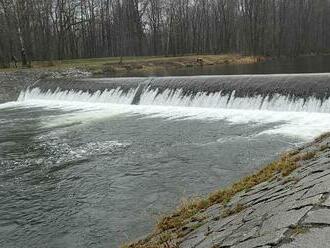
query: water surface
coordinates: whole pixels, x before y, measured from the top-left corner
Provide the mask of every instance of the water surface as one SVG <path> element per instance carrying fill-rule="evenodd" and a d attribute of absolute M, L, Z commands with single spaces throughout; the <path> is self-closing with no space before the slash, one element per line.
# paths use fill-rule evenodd
<path fill-rule="evenodd" d="M 158 215 L 172 210 L 182 197 L 207 194 L 219 187 L 228 185 L 241 177 L 254 171 L 264 164 L 276 158 L 279 153 L 315 135 L 311 133 L 307 138 L 304 134 L 312 129 L 300 122 L 298 116 L 294 119 L 301 123 L 299 135 L 287 135 L 286 131 L 292 125 L 297 126 L 293 119 L 289 120 L 290 113 L 282 113 L 273 119 L 268 118 L 277 113 L 258 111 L 251 112 L 244 117 L 245 110 L 216 110 L 143 106 L 107 105 L 87 105 L 78 104 L 40 102 L 31 104 L 23 103 L 12 103 L 0 106 L 0 247 L 16 248 L 27 247 L 115 247 L 124 242 L 140 237 L 151 230 Z"/>

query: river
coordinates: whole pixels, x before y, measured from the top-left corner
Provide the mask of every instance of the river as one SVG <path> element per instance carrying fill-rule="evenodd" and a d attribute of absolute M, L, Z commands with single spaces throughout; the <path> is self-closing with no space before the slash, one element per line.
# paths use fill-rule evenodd
<path fill-rule="evenodd" d="M 142 236 L 151 231 L 159 215 L 173 211 L 183 197 L 204 196 L 220 187 L 224 187 L 253 172 L 279 156 L 283 152 L 313 138 L 329 129 L 330 117 L 326 101 L 315 94 L 325 90 L 316 91 L 305 99 L 297 99 L 292 96 L 300 92 L 295 86 L 289 96 L 273 97 L 274 89 L 258 84 L 256 90 L 265 87 L 268 98 L 256 96 L 233 97 L 236 91 L 221 94 L 208 86 L 221 85 L 223 93 L 227 86 L 220 84 L 224 77 L 201 79 L 207 89 L 197 88 L 202 93 L 173 89 L 175 82 L 186 85 L 187 78 L 157 78 L 148 86 L 136 79 L 121 79 L 119 88 L 102 92 L 95 88 L 104 85 L 89 78 L 83 81 L 91 86 L 85 91 L 75 91 L 74 87 L 82 87 L 81 83 L 63 84 L 63 90 L 52 89 L 51 82 L 39 82 L 34 89 L 22 92 L 18 101 L 0 104 L 0 247 L 13 248 L 33 247 L 38 248 L 114 247 Z M 289 76 L 295 83 L 313 79 L 318 85 L 330 75 Z M 139 81 L 133 90 L 126 88 L 130 81 Z M 257 80 L 249 78 L 245 87 L 251 88 Z M 114 83 L 109 79 L 103 79 L 109 90 Z M 158 80 L 170 80 L 171 83 L 156 84 Z M 269 75 L 269 80 L 279 78 Z M 156 93 L 150 87 L 159 88 Z M 168 91 L 160 89 L 166 85 Z M 205 82 L 212 80 L 212 85 Z"/>

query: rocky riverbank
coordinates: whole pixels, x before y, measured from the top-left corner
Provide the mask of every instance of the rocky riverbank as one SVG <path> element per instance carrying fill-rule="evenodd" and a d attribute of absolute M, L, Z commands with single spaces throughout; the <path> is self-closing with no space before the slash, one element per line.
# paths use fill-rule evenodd
<path fill-rule="evenodd" d="M 15 101 L 19 95 L 20 91 L 39 78 L 39 73 L 23 72 L 24 71 L 20 72 L 0 72 L 0 103 L 8 102 L 9 101 Z"/>
<path fill-rule="evenodd" d="M 228 188 L 212 193 L 209 197 L 184 201 L 174 214 L 162 218 L 153 233 L 139 242 L 126 246 L 132 248 L 175 248 L 179 247 L 196 248 L 208 247 L 212 248 L 239 247 L 249 248 L 258 247 L 279 247 L 283 248 L 304 247 L 329 247 L 330 241 L 330 134 L 326 134 L 311 143 L 284 155 L 278 160 L 251 176 L 245 178 Z M 89 73 L 75 69 L 57 71 L 39 70 L 34 69 L 0 73 L 0 102 L 12 101 L 16 100 L 21 90 L 42 77 L 58 78 L 63 77 L 67 78 L 91 76 Z"/>
<path fill-rule="evenodd" d="M 0 72 L 0 103 L 17 100 L 18 97 L 22 89 L 23 89 L 30 85 L 34 82 L 43 77 L 55 78 L 59 78 L 63 77 L 67 78 L 86 77 L 91 76 L 91 73 L 83 71 L 76 69 L 62 69 L 58 70 L 38 69 L 22 69 L 24 70 L 11 71 L 5 72 L 7 71 Z"/>
<path fill-rule="evenodd" d="M 202 205 L 203 199 L 184 204 L 172 215 L 165 217 L 159 222 L 155 232 L 139 242 L 124 247 L 154 248 L 159 247 L 170 248 L 174 247 L 191 248 L 249 248 L 260 247 L 267 248 L 271 247 L 290 248 L 324 248 L 330 246 L 330 200 L 329 196 L 330 188 L 330 134 L 325 134 L 309 144 L 285 155 L 280 161 L 272 164 L 255 174 L 225 190 L 214 193 Z M 283 169 L 290 164 L 283 165 L 284 160 L 292 163 L 288 170 Z M 215 199 L 218 195 L 218 199 L 209 204 L 211 198 Z M 244 183 L 246 188 L 238 187 Z M 231 190 L 238 193 L 230 195 Z M 181 216 L 190 211 L 192 212 L 183 217 Z"/>

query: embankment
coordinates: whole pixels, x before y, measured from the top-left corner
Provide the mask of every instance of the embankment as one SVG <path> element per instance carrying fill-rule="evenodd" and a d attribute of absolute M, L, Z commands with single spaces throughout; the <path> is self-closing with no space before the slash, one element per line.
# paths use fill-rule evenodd
<path fill-rule="evenodd" d="M 32 83 L 39 78 L 39 74 L 38 73 L 10 72 L 0 72 L 0 103 L 11 101 L 15 101 L 19 95 L 20 91 Z"/>
<path fill-rule="evenodd" d="M 281 158 L 255 174 L 244 179 L 230 187 L 211 194 L 206 199 L 194 199 L 183 203 L 174 214 L 165 217 L 160 220 L 154 233 L 129 247 L 133 248 L 184 247 L 190 248 L 247 247 L 327 247 L 330 242 L 330 212 L 329 208 L 330 176 L 330 135 L 324 135 L 313 142 L 285 155 Z M 34 82 L 27 90 L 22 92 L 19 101 L 40 100 L 54 100 L 124 104 L 131 105 L 154 105 L 226 109 L 224 108 L 280 111 L 289 112 L 302 112 L 308 119 L 308 112 L 317 113 L 330 113 L 330 73 L 320 74 L 247 75 L 234 76 L 169 77 L 161 78 L 65 79 L 44 79 Z"/>
<path fill-rule="evenodd" d="M 21 91 L 27 87 L 31 85 L 39 79 L 42 78 L 73 78 L 90 76 L 89 73 L 74 69 L 51 70 L 43 69 L 23 69 L 25 70 L 9 71 L 0 71 L 0 103 L 11 101 L 16 101 Z"/>
<path fill-rule="evenodd" d="M 140 74 L 154 74 L 158 72 L 169 71 L 179 69 L 209 66 L 227 65 L 254 64 L 266 60 L 266 57 L 256 56 L 245 56 L 237 54 L 225 54 L 223 55 L 194 55 L 171 57 L 144 57 L 124 58 L 122 62 L 118 62 L 119 58 L 112 59 L 108 61 L 102 61 L 102 59 L 82 60 L 78 68 L 84 69 L 90 71 L 94 74 L 113 75 L 113 74 L 122 75 L 126 75 L 127 73 Z M 76 61 L 72 61 L 72 65 L 74 65 Z"/>
<path fill-rule="evenodd" d="M 330 135 L 325 135 L 313 142 L 285 155 L 255 174 L 245 178 L 227 189 L 220 190 L 203 199 L 195 199 L 183 202 L 174 214 L 162 218 L 152 234 L 146 238 L 128 247 L 132 248 L 174 248 L 178 247 L 189 248 L 199 248 L 240 247 L 244 248 L 263 247 L 327 247 L 330 242 L 330 212 L 329 208 L 330 176 Z M 297 74 L 181 77 L 147 78 L 77 79 L 44 79 L 37 82 L 20 96 L 19 101 L 27 101 L 35 99 L 106 103 L 117 103 L 131 105 L 156 105 L 205 108 L 266 110 L 284 112 L 301 112 L 307 118 L 309 113 L 330 113 L 330 73 L 323 74 Z"/>
<path fill-rule="evenodd" d="M 169 56 L 168 57 L 162 56 L 146 56 L 124 57 L 123 58 L 117 57 L 94 58 L 88 59 L 77 59 L 57 61 L 36 61 L 32 63 L 32 68 L 40 70 L 55 70 L 76 69 L 90 72 L 96 75 L 109 75 L 107 76 L 119 75 L 123 76 L 129 74 L 141 74 L 145 75 L 156 74 L 160 72 L 169 71 L 178 69 L 202 67 L 221 65 L 230 65 L 253 64 L 266 60 L 266 57 L 256 56 L 245 56 L 238 54 L 222 54 L 220 55 L 199 55 Z"/>
<path fill-rule="evenodd" d="M 79 78 L 93 75 L 122 76 L 130 74 L 139 74 L 148 75 L 163 71 L 185 68 L 217 65 L 236 64 L 253 64 L 266 60 L 262 57 L 246 56 L 235 54 L 229 54 L 225 55 L 203 55 L 199 56 L 195 55 L 172 57 L 124 57 L 122 63 L 119 58 L 105 58 L 83 59 L 56 61 L 36 61 L 32 63 L 32 68 L 20 68 L 0 69 L 0 103 L 16 100 L 21 90 L 27 87 L 40 78 Z"/>
<path fill-rule="evenodd" d="M 155 248 L 159 247 L 174 248 L 178 247 L 187 248 L 252 248 L 261 247 L 266 248 L 270 247 L 291 248 L 308 248 L 312 247 L 319 248 L 329 247 L 330 241 L 330 200 L 329 196 L 330 188 L 330 134 L 326 134 L 315 141 L 285 155 L 278 161 L 273 163 L 255 174 L 242 180 L 231 187 L 211 194 L 208 198 L 191 200 L 182 204 L 174 214 L 161 218 L 153 234 L 140 241 L 124 247 L 137 248 Z"/>

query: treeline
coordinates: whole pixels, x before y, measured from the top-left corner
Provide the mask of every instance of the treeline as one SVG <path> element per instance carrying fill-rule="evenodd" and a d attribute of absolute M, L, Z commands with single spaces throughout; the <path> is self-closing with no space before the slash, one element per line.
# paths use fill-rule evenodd
<path fill-rule="evenodd" d="M 293 56 L 302 54 L 317 53 L 322 53 L 330 51 L 330 0 L 0 0 L 0 63 L 5 66 L 14 56 L 21 59 L 21 50 L 25 50 L 28 60 L 45 60 L 109 56 L 174 55 L 195 53 L 212 54 L 236 52 L 245 54 L 277 56 L 286 55 Z"/>

